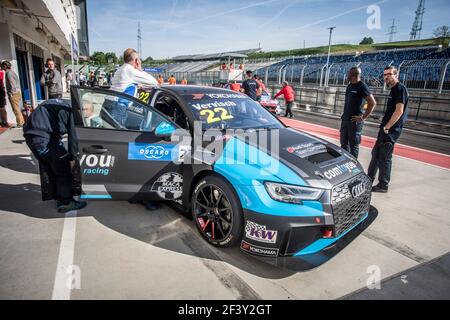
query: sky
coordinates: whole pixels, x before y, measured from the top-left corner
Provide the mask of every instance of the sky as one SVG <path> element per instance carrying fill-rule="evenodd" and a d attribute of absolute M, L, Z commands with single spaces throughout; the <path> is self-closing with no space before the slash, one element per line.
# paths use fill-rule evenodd
<path fill-rule="evenodd" d="M 142 41 L 142 56 L 160 59 L 188 54 L 203 54 L 250 49 L 261 47 L 263 51 L 274 51 L 327 45 L 329 37 L 328 27 L 335 27 L 332 38 L 332 44 L 357 44 L 365 37 L 372 37 L 375 42 L 387 42 L 389 38 L 388 32 L 395 17 L 398 32 L 394 36 L 394 41 L 408 40 L 419 0 L 400 1 L 396 0 L 218 0 L 87 0 L 90 53 L 97 51 L 114 52 L 119 55 L 128 47 L 137 48 L 138 21 L 141 25 Z M 435 28 L 442 25 L 450 25 L 450 0 L 426 0 L 421 39 L 431 38 Z"/>

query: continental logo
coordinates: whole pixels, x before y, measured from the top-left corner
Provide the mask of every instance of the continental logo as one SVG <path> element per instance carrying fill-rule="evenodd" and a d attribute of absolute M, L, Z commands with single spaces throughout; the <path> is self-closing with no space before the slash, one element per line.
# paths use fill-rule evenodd
<path fill-rule="evenodd" d="M 357 169 L 357 165 L 353 162 L 346 162 L 348 163 L 338 165 L 328 170 L 323 173 L 325 177 L 329 180 L 331 180 L 339 176 L 347 173 L 351 173 L 354 169 Z"/>

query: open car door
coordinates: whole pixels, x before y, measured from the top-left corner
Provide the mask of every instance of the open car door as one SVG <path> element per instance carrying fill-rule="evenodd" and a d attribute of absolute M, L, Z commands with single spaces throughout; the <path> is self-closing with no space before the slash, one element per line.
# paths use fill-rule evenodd
<path fill-rule="evenodd" d="M 72 91 L 72 106 L 75 113 L 76 131 L 78 136 L 79 156 L 81 176 L 82 199 L 125 200 L 181 200 L 183 179 L 182 164 L 178 161 L 182 155 L 179 147 L 169 139 L 172 132 L 178 128 L 176 124 L 150 106 L 141 102 L 137 99 L 118 92 L 102 89 L 73 86 Z"/>

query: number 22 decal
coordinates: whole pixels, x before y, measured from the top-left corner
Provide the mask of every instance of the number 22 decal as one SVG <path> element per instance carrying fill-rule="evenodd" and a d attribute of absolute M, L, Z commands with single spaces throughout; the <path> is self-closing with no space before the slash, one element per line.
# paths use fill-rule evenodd
<path fill-rule="evenodd" d="M 139 95 L 139 100 L 140 100 L 145 103 L 148 103 L 149 102 L 150 94 L 149 92 L 140 92 Z"/>
<path fill-rule="evenodd" d="M 200 116 L 207 116 L 207 118 L 206 122 L 209 124 L 222 121 L 226 121 L 234 118 L 233 116 L 229 114 L 227 110 L 223 108 L 215 108 L 213 112 L 213 110 L 205 109 L 200 112 Z M 220 113 L 220 115 L 217 114 Z"/>

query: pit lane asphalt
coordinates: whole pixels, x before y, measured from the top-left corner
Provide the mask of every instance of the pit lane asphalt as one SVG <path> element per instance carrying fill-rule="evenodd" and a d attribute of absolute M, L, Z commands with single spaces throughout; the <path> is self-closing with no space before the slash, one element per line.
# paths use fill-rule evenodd
<path fill-rule="evenodd" d="M 19 129 L 12 129 L 0 135 L 0 299 L 169 299 L 331 299 L 352 297 L 352 293 L 363 292 L 366 298 L 414 298 L 416 290 L 409 290 L 401 275 L 406 275 L 436 258 L 447 255 L 450 248 L 450 217 L 447 202 L 450 186 L 450 171 L 401 157 L 394 157 L 392 184 L 389 194 L 374 194 L 372 204 L 378 211 L 378 217 L 364 232 L 332 259 L 319 267 L 308 271 L 298 272 L 277 268 L 259 261 L 235 249 L 219 250 L 208 245 L 198 235 L 191 222 L 178 212 L 166 206 L 154 212 L 147 211 L 143 206 L 125 203 L 90 202 L 87 208 L 78 212 L 76 217 L 66 217 L 57 213 L 53 202 L 41 203 L 38 171 Z M 427 273 L 417 271 L 412 279 L 419 278 L 422 290 L 438 283 L 449 293 L 448 281 L 427 281 Z M 379 270 L 382 279 L 381 290 L 364 290 L 374 270 Z M 370 150 L 362 147 L 360 160 L 366 168 L 370 159 Z M 75 289 L 65 291 L 64 287 L 71 274 L 75 276 Z M 398 290 L 389 289 L 396 278 Z M 71 270 L 66 269 L 70 264 L 76 266 Z M 422 291 L 419 297 L 427 297 Z"/>

